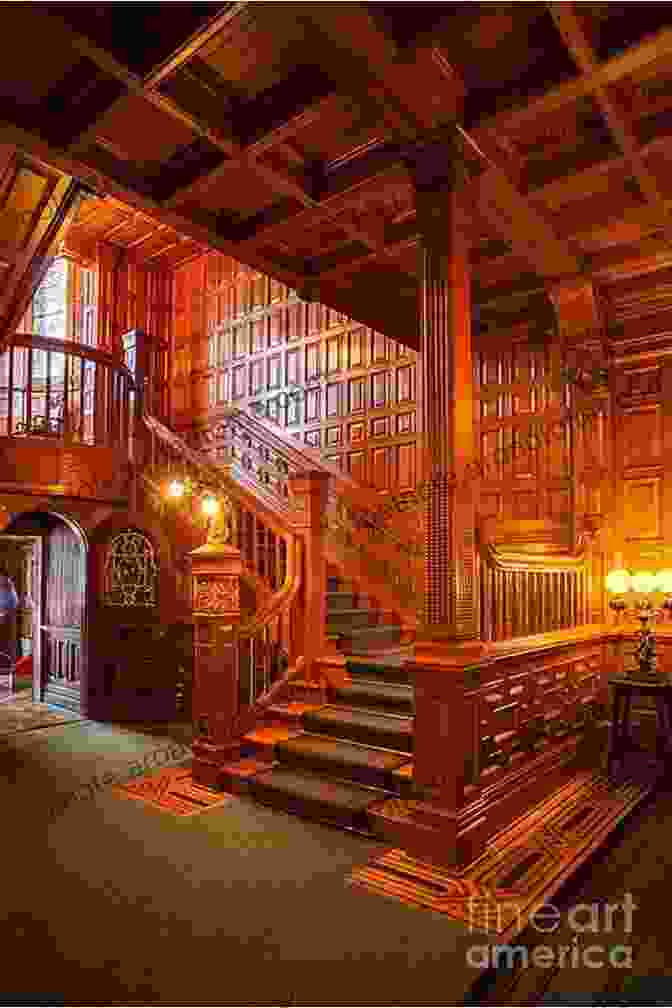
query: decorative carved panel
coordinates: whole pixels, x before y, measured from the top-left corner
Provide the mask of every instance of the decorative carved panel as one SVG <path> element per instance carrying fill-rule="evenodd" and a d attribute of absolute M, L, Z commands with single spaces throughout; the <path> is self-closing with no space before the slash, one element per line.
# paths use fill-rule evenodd
<path fill-rule="evenodd" d="M 157 601 L 158 567 L 153 545 L 146 535 L 136 530 L 128 529 L 115 536 L 110 542 L 105 567 L 105 584 L 103 598 L 105 604 L 110 606 L 133 607 L 155 606 Z"/>
<path fill-rule="evenodd" d="M 194 577 L 194 597 L 193 608 L 195 612 L 216 614 L 239 613 L 240 609 L 239 586 L 239 580 L 238 576 L 220 575 L 207 575 L 199 574 Z"/>

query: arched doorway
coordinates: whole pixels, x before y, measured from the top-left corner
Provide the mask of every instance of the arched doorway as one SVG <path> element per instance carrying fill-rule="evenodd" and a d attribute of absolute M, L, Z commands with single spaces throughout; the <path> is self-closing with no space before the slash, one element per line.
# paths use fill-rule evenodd
<path fill-rule="evenodd" d="M 86 540 L 81 530 L 74 522 L 55 513 L 36 511 L 17 516 L 3 532 L 2 538 L 34 544 L 32 551 L 27 550 L 26 562 L 31 565 L 32 648 L 33 658 L 33 699 L 53 704 L 80 713 L 86 713 L 87 705 L 86 684 L 85 611 L 86 589 Z"/>

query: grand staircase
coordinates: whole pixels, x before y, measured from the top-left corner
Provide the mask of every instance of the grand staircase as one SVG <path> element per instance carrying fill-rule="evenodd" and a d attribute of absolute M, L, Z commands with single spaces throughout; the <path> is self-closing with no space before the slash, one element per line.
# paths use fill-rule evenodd
<path fill-rule="evenodd" d="M 400 644 L 401 628 L 396 624 L 379 621 L 385 616 L 349 585 L 330 577 L 328 585 L 328 625 L 331 637 L 337 637 L 347 656 L 348 681 L 336 688 L 311 690 L 306 684 L 297 684 L 293 698 L 268 708 L 265 723 L 246 735 L 243 741 L 243 759 L 225 769 L 223 787 L 238 793 L 244 793 L 275 808 L 368 835 L 373 833 L 369 809 L 391 796 L 408 796 L 412 793 L 413 725 L 414 706 L 413 689 L 404 668 L 406 653 Z"/>

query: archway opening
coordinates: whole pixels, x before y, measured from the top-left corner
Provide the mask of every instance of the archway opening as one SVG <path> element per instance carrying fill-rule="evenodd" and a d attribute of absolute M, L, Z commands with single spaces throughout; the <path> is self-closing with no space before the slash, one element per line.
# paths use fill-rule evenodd
<path fill-rule="evenodd" d="M 3 621 L 4 635 L 1 648 L 14 659 L 16 672 L 15 687 L 25 691 L 28 685 L 25 673 L 30 673 L 33 699 L 80 713 L 86 706 L 85 616 L 86 598 L 86 540 L 76 524 L 61 515 L 44 511 L 33 511 L 17 515 L 0 536 L 0 566 L 5 566 L 17 589 L 18 603 L 13 620 Z"/>

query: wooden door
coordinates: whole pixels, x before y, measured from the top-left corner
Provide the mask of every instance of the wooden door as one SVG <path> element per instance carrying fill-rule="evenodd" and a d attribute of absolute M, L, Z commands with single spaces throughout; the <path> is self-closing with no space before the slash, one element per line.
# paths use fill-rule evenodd
<path fill-rule="evenodd" d="M 42 621 L 40 631 L 41 664 L 40 691 L 42 700 L 79 712 L 81 708 L 82 654 L 82 640 L 86 571 L 84 546 L 80 538 L 66 523 L 58 522 L 48 530 L 44 547 Z"/>

